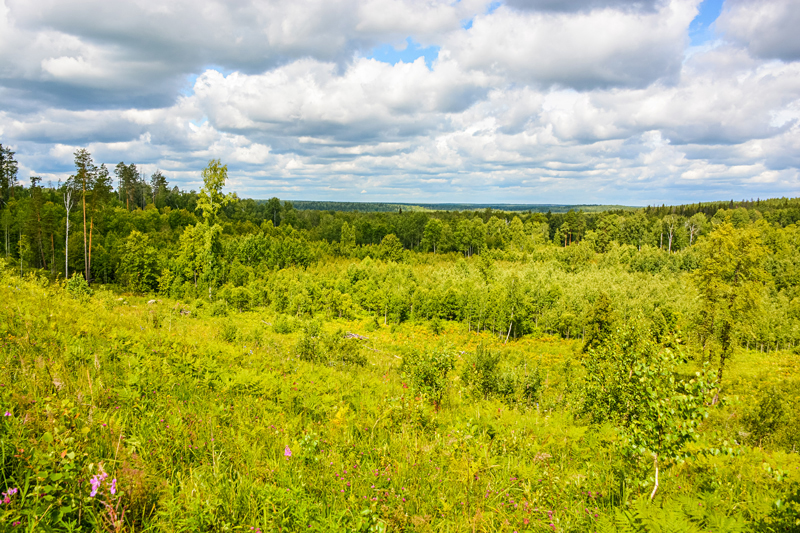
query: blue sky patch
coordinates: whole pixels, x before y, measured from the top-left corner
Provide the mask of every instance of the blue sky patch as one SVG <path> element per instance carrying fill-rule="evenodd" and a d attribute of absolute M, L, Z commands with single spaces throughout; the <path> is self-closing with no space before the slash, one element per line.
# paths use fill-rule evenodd
<path fill-rule="evenodd" d="M 194 86 L 199 76 L 209 70 L 214 70 L 226 77 L 237 71 L 236 70 L 222 67 L 214 64 L 210 64 L 203 67 L 197 72 L 186 75 L 186 81 L 179 91 L 183 96 L 190 96 L 194 94 Z"/>
<path fill-rule="evenodd" d="M 699 7 L 699 14 L 694 18 L 689 27 L 689 33 L 692 45 L 697 46 L 702 44 L 715 38 L 715 33 L 711 27 L 720 14 L 724 0 L 703 0 Z"/>
<path fill-rule="evenodd" d="M 375 48 L 366 57 L 372 59 L 394 65 L 401 61 L 405 63 L 413 63 L 418 57 L 423 57 L 428 68 L 431 69 L 432 62 L 437 58 L 440 48 L 439 46 L 431 46 L 423 48 L 410 37 L 406 38 L 406 47 L 402 50 L 396 50 L 391 44 L 386 44 Z"/>
<path fill-rule="evenodd" d="M 194 86 L 196 81 L 199 76 L 197 73 L 193 73 L 186 76 L 186 84 L 181 88 L 179 92 L 184 96 L 191 96 L 194 92 Z"/>

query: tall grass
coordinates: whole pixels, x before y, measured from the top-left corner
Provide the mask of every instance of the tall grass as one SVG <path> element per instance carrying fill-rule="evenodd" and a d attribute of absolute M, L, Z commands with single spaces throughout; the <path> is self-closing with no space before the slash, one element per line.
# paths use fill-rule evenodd
<path fill-rule="evenodd" d="M 616 433 L 610 427 L 591 427 L 575 415 L 581 385 L 580 342 L 547 337 L 505 344 L 490 333 L 476 334 L 451 321 L 436 335 L 425 322 L 376 327 L 371 316 L 322 322 L 321 336 L 353 331 L 367 337 L 351 349 L 367 355 L 365 367 L 347 358 L 300 358 L 297 350 L 309 328 L 285 327 L 286 321 L 262 309 L 223 316 L 166 298 L 150 305 L 145 298 L 97 290 L 90 296 L 75 296 L 32 275 L 23 280 L 4 271 L 0 282 L 0 445 L 3 490 L 19 488 L 0 508 L 0 529 L 15 531 L 567 531 L 666 530 L 745 531 L 783 523 L 775 500 L 784 499 L 798 479 L 797 404 L 788 398 L 797 390 L 798 356 L 783 352 L 740 354 L 732 364 L 728 397 L 704 425 L 695 458 L 665 471 L 655 504 L 645 503 L 651 486 L 647 464 L 637 464 L 615 452 Z M 479 343 L 499 353 L 498 371 L 520 379 L 535 368 L 542 380 L 534 402 L 520 396 L 478 393 L 461 378 Z M 440 406 L 417 393 L 400 363 L 415 352 L 447 345 L 457 356 Z M 768 386 L 783 391 L 785 418 L 779 429 L 757 443 L 748 438 L 747 418 Z M 109 474 L 93 497 L 91 481 L 104 472 Z"/>

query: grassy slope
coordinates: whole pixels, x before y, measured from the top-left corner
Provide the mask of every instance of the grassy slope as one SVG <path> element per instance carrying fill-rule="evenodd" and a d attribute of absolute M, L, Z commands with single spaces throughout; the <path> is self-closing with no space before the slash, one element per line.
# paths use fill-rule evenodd
<path fill-rule="evenodd" d="M 181 303 L 165 300 L 148 306 L 145 298 L 99 292 L 89 299 L 74 299 L 59 288 L 6 276 L 0 285 L 0 372 L 2 408 L 12 414 L 2 420 L 3 471 L 5 487 L 19 486 L 22 492 L 3 509 L 1 529 L 18 520 L 28 530 L 45 526 L 67 531 L 69 523 L 91 530 L 110 520 L 100 498 L 125 511 L 130 530 L 185 531 L 270 529 L 332 531 L 379 529 L 433 531 L 565 531 L 616 530 L 624 511 L 644 522 L 679 524 L 680 530 L 731 531 L 764 514 L 787 486 L 780 470 L 797 480 L 798 456 L 727 444 L 733 454 L 706 454 L 663 473 L 656 506 L 643 505 L 641 496 L 650 491 L 644 460 L 642 482 L 621 488 L 618 475 L 626 464 L 609 450 L 614 437 L 609 429 L 592 430 L 573 420 L 568 407 L 576 402 L 581 370 L 573 343 L 555 339 L 522 340 L 504 347 L 487 335 L 470 334 L 452 323 L 440 337 L 419 324 L 365 331 L 368 320 L 332 321 L 324 326 L 366 334 L 367 367 L 330 368 L 299 361 L 292 355 L 297 334 L 275 334 L 269 312 L 255 311 L 224 318 L 203 316 L 202 309 L 181 316 Z M 469 398 L 455 377 L 441 412 L 414 398 L 399 369 L 403 352 L 444 341 L 468 352 L 480 341 L 496 344 L 510 364 L 541 367 L 547 378 L 539 406 L 511 408 L 497 401 Z M 729 435 L 725 427 L 750 403 L 755 385 L 797 379 L 798 356 L 781 353 L 738 355 L 729 371 L 732 401 L 715 412 L 700 444 L 717 449 Z M 118 480 L 119 493 L 89 499 L 86 481 L 101 465 Z"/>

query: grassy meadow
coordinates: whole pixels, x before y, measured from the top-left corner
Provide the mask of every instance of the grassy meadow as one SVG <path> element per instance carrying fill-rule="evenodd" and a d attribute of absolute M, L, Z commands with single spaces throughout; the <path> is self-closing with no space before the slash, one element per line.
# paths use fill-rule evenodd
<path fill-rule="evenodd" d="M 800 355 L 791 351 L 738 350 L 726 370 L 726 387 L 699 427 L 699 438 L 688 445 L 687 458 L 661 469 L 659 489 L 652 500 L 652 458 L 627 456 L 619 447 L 620 435 L 611 424 L 591 424 L 580 410 L 585 374 L 581 340 L 545 335 L 510 340 L 489 331 L 475 333 L 467 322 L 418 320 L 384 325 L 385 318 L 356 311 L 351 317 L 296 318 L 264 307 L 221 313 L 207 302 L 134 295 L 96 287 L 92 295 L 76 293 L 33 273 L 22 278 L 5 268 L 0 273 L 0 440 L 4 497 L 0 509 L 2 531 L 359 531 L 505 531 L 705 531 L 798 531 L 800 460 L 795 447 L 800 433 Z M 432 393 L 421 393 L 409 361 L 429 351 L 451 355 Z M 481 350 L 499 355 L 496 394 L 484 394 L 469 381 L 469 370 Z M 781 426 L 763 428 L 757 441 L 758 419 L 781 415 Z M 690 376 L 702 365 L 688 357 L 678 371 Z"/>

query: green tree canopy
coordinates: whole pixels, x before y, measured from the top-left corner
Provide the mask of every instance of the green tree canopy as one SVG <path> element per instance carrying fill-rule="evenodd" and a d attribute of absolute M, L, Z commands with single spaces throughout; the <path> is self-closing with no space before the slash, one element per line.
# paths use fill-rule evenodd
<path fill-rule="evenodd" d="M 198 196 L 197 208 L 202 210 L 204 219 L 210 224 L 215 223 L 220 209 L 234 200 L 234 196 L 231 194 L 226 195 L 221 192 L 227 180 L 227 165 L 222 165 L 220 159 L 212 159 L 202 172 L 204 184 Z"/>
<path fill-rule="evenodd" d="M 704 338 L 703 347 L 712 355 L 710 341 L 716 341 L 719 347 L 719 375 L 721 381 L 726 362 L 731 356 L 741 334 L 746 332 L 748 320 L 758 310 L 765 283 L 769 276 L 762 264 L 769 250 L 762 244 L 759 232 L 753 227 L 737 229 L 730 223 L 724 221 L 700 245 L 703 258 L 700 268 L 692 275 L 700 294 L 702 302 L 701 317 Z"/>
<path fill-rule="evenodd" d="M 142 293 L 156 290 L 159 271 L 155 248 L 151 244 L 147 235 L 134 230 L 124 242 L 118 274 L 123 285 L 136 292 Z"/>

